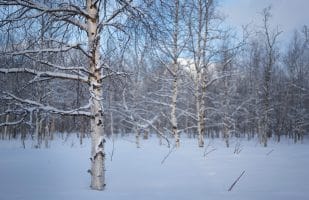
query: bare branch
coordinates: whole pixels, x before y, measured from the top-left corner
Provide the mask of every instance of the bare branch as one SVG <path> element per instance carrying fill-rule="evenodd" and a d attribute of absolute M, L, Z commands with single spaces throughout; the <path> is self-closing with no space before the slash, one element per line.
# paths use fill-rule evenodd
<path fill-rule="evenodd" d="M 8 99 L 15 100 L 18 102 L 29 105 L 38 109 L 40 109 L 46 112 L 53 113 L 53 114 L 70 115 L 75 115 L 91 117 L 94 116 L 89 112 L 83 110 L 86 110 L 90 108 L 90 103 L 82 107 L 76 109 L 68 110 L 63 110 L 47 105 L 31 100 L 17 97 L 17 96 L 10 93 L 5 92 L 1 92 L 8 97 L 6 98 Z"/>
<path fill-rule="evenodd" d="M 47 77 L 63 79 L 68 79 L 81 81 L 87 83 L 88 83 L 88 77 L 84 76 L 68 74 L 68 73 L 55 72 L 47 71 L 40 71 L 28 68 L 7 68 L 9 69 L 0 68 L 0 73 L 27 73 L 32 74 L 36 76 L 35 79 L 42 77 Z"/>

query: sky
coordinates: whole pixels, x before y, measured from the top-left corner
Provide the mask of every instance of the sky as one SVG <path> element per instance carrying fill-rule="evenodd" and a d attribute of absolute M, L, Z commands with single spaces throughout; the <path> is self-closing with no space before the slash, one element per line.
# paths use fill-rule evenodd
<path fill-rule="evenodd" d="M 309 26 L 309 0 L 220 0 L 220 8 L 226 16 L 226 22 L 230 25 L 237 28 L 241 27 L 242 25 L 253 24 L 261 24 L 262 20 L 261 11 L 262 13 L 263 8 L 267 7 L 271 5 L 272 9 L 272 15 L 271 24 L 274 28 L 278 26 L 279 30 L 283 31 L 281 38 L 281 40 L 285 40 L 289 39 L 292 35 L 295 29 L 299 30 L 305 25 Z"/>

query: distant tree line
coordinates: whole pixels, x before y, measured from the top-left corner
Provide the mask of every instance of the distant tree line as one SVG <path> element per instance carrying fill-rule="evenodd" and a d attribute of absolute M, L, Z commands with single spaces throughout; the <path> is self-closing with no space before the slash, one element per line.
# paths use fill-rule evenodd
<path fill-rule="evenodd" d="M 270 26 L 271 16 L 271 8 L 265 8 L 261 15 L 261 27 L 247 27 L 241 35 L 223 25 L 224 19 L 217 9 L 217 2 L 212 0 L 201 1 L 172 0 L 174 1 L 145 1 L 140 4 L 129 1 L 118 1 L 130 14 L 121 16 L 100 33 L 100 60 L 102 71 L 102 96 L 100 100 L 104 108 L 104 126 L 105 134 L 134 133 L 137 138 L 144 134 L 155 133 L 165 138 L 174 138 L 177 146 L 181 143 L 180 136 L 185 133 L 198 136 L 199 146 L 204 146 L 204 137 L 219 136 L 224 138 L 227 147 L 231 136 L 259 137 L 262 144 L 267 146 L 267 138 L 275 136 L 279 142 L 282 136 L 288 136 L 296 141 L 301 140 L 309 130 L 309 61 L 308 30 L 307 26 L 295 31 L 293 36 L 287 44 L 280 43 L 281 31 Z M 52 16 L 47 12 L 40 15 L 31 10 L 30 4 L 25 10 L 6 9 L 10 1 L 1 1 L 0 39 L 1 53 L 0 62 L 0 114 L 1 138 L 23 136 L 30 136 L 39 138 L 54 132 L 79 132 L 82 136 L 90 132 L 90 117 L 85 110 L 93 91 L 89 91 L 89 55 L 86 51 L 87 34 L 82 33 L 79 26 L 72 26 L 78 18 L 73 12 L 80 12 L 69 3 L 61 5 L 68 10 L 60 19 L 56 12 Z M 109 16 L 101 15 L 107 19 L 112 15 L 111 7 L 120 12 L 116 4 L 106 3 L 105 11 Z M 47 0 L 43 2 L 49 9 L 58 4 Z M 77 5 L 83 6 L 82 1 L 76 1 Z M 134 6 L 127 8 L 126 3 Z"/>

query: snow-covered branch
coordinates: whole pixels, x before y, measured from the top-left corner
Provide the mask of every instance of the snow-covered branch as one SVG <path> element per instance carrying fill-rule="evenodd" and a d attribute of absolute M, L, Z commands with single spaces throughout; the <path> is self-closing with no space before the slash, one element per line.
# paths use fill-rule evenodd
<path fill-rule="evenodd" d="M 67 79 L 76 80 L 88 83 L 88 77 L 86 76 L 76 75 L 65 73 L 60 72 L 44 71 L 40 71 L 28 68 L 10 68 L 6 69 L 4 68 L 0 68 L 0 73 L 28 73 L 36 76 L 36 78 L 45 77 L 56 78 L 63 79 Z"/>
<path fill-rule="evenodd" d="M 16 112 L 16 114 L 21 115 L 18 120 L 13 121 L 9 121 L 9 118 L 8 117 L 10 113 L 14 113 L 10 110 L 9 110 L 5 111 L 6 112 L 0 114 L 1 117 L 1 115 L 6 116 L 6 118 L 5 122 L 1 123 L 0 122 L 0 127 L 3 126 L 12 126 L 20 124 L 24 122 L 27 114 L 27 111 L 24 110 L 20 111 L 20 110 Z"/>
<path fill-rule="evenodd" d="M 25 120 L 24 117 L 16 121 L 8 122 L 0 123 L 0 127 L 5 126 L 12 126 L 20 124 Z"/>
<path fill-rule="evenodd" d="M 72 49 L 77 48 L 81 44 L 76 44 L 74 45 L 69 45 L 63 46 L 65 45 L 58 47 L 60 48 L 44 48 L 34 49 L 24 50 L 8 52 L 1 52 L 1 54 L 6 55 L 14 56 L 21 55 L 44 53 L 51 53 L 66 52 Z"/>
<path fill-rule="evenodd" d="M 75 71 L 73 72 L 79 74 L 79 76 L 83 76 L 84 75 L 80 73 L 83 72 L 89 74 L 90 72 L 89 70 L 84 67 L 80 66 L 68 66 L 68 67 L 55 64 L 46 60 L 37 59 L 30 56 L 27 56 L 28 58 L 33 60 L 37 62 L 47 66 L 50 67 L 60 70 L 67 71 Z"/>
<path fill-rule="evenodd" d="M 68 115 L 83 116 L 91 117 L 94 115 L 89 112 L 84 110 L 89 110 L 90 106 L 90 102 L 86 105 L 82 107 L 70 110 L 63 110 L 53 107 L 49 105 L 45 105 L 36 101 L 31 100 L 18 97 L 17 96 L 10 93 L 5 92 L 1 92 L 6 96 L 5 99 L 8 100 L 14 100 L 23 104 L 29 105 L 30 107 L 34 107 L 38 109 L 42 110 L 49 113 L 64 115 Z M 24 108 L 25 110 L 29 110 L 30 113 L 33 109 L 34 108 L 28 108 L 30 109 Z"/>
<path fill-rule="evenodd" d="M 41 13 L 37 15 L 48 14 L 51 16 L 56 18 L 57 20 L 61 20 L 76 26 L 83 30 L 87 30 L 87 26 L 83 21 L 76 19 L 78 18 L 73 18 L 76 16 L 80 16 L 85 18 L 89 18 L 90 17 L 87 11 L 78 6 L 75 5 L 70 3 L 61 3 L 56 6 L 58 7 L 52 7 L 42 3 L 30 0 L 1 0 L 0 5 L 11 6 L 17 6 L 17 8 L 22 7 L 20 8 L 21 13 L 16 16 L 12 15 L 8 16 L 9 17 L 5 19 L 2 21 L 12 22 L 19 19 L 28 18 L 34 18 L 34 16 L 25 16 L 27 12 L 23 12 L 22 8 L 23 9 L 27 8 L 29 10 L 35 10 Z"/>

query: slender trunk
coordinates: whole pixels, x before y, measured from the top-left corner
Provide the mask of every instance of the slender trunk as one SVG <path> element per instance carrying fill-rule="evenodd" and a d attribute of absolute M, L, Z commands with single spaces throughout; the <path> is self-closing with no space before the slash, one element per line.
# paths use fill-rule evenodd
<path fill-rule="evenodd" d="M 175 10 L 174 8 L 173 25 L 173 51 L 172 49 L 173 55 L 173 75 L 172 92 L 171 115 L 172 131 L 174 136 L 176 148 L 180 146 L 180 141 L 179 137 L 177 120 L 176 111 L 177 104 L 178 88 L 178 73 L 179 68 L 178 64 L 179 48 L 178 42 L 179 34 L 179 4 L 179 0 L 175 0 L 174 2 Z"/>
<path fill-rule="evenodd" d="M 196 106 L 196 111 L 198 123 L 198 143 L 199 147 L 203 147 L 204 145 L 203 130 L 202 125 L 203 127 L 203 122 L 201 108 L 201 99 L 199 89 L 200 74 L 199 73 L 195 81 L 195 88 Z"/>
<path fill-rule="evenodd" d="M 113 112 L 111 109 L 110 114 L 110 133 L 112 138 L 114 138 L 114 121 Z M 110 92 L 109 99 L 109 106 L 110 106 L 113 100 L 113 96 L 112 92 Z"/>
<path fill-rule="evenodd" d="M 163 143 L 162 139 L 162 136 L 159 134 L 158 133 L 159 140 L 159 144 L 161 147 Z"/>
<path fill-rule="evenodd" d="M 227 126 L 225 124 L 223 130 L 223 135 L 226 145 L 227 148 L 229 148 L 229 131 Z"/>
<path fill-rule="evenodd" d="M 55 119 L 53 116 L 52 121 L 50 125 L 50 140 L 53 140 L 53 135 L 56 129 L 55 126 Z"/>
<path fill-rule="evenodd" d="M 228 79 L 226 78 L 223 79 L 224 83 L 223 88 L 224 88 L 224 92 L 223 107 L 223 127 L 224 125 L 223 129 L 223 133 L 225 141 L 227 147 L 229 147 L 229 137 L 230 129 L 228 115 L 229 107 L 230 101 L 229 103 L 228 86 Z M 228 71 L 225 66 L 223 70 L 224 73 L 228 73 Z M 226 59 L 224 59 L 224 62 L 226 62 Z M 246 133 L 246 131 L 243 132 Z"/>
<path fill-rule="evenodd" d="M 208 47 L 209 26 L 210 20 L 210 10 L 213 4 L 213 0 L 207 0 L 209 1 L 205 1 L 205 10 L 203 13 L 203 8 L 201 8 L 202 10 L 200 14 L 201 25 L 201 30 L 205 30 L 199 34 L 201 34 L 199 41 L 200 45 L 199 53 L 200 51 L 200 58 L 202 62 L 200 68 L 201 69 L 199 73 L 200 74 L 199 79 L 201 84 L 201 88 L 200 111 L 200 134 L 201 140 L 199 146 L 202 147 L 204 146 L 204 142 L 203 135 L 205 131 L 206 127 L 206 112 L 206 101 L 205 103 L 206 95 L 207 66 L 208 60 L 206 52 Z"/>
<path fill-rule="evenodd" d="M 185 128 L 185 133 L 188 134 L 190 133 L 189 129 L 186 128 L 189 127 L 189 117 L 187 114 L 185 117 L 185 124 L 186 130 Z M 190 99 L 189 101 L 188 99 L 187 102 L 186 109 L 189 110 L 191 103 Z"/>
<path fill-rule="evenodd" d="M 205 111 L 206 83 L 206 77 L 202 77 L 206 75 L 206 71 L 208 59 L 206 54 L 209 34 L 208 30 L 208 26 L 210 22 L 210 9 L 213 4 L 213 1 L 205 1 L 199 0 L 197 4 L 197 28 L 196 48 L 194 51 L 195 68 L 197 73 L 195 86 L 196 104 L 196 108 L 198 124 L 198 137 L 199 137 L 198 141 L 199 147 L 204 147 L 205 119 Z M 193 44 L 195 43 L 193 40 Z"/>
<path fill-rule="evenodd" d="M 263 124 L 264 128 L 263 132 L 264 144 L 265 148 L 267 145 L 267 138 L 271 136 L 270 124 L 269 120 L 270 120 L 269 114 L 270 110 L 270 89 L 271 73 L 271 69 L 272 63 L 271 59 L 272 55 L 269 55 L 270 59 L 266 70 L 264 79 L 265 83 L 264 88 L 265 92 L 264 101 L 264 120 Z"/>
<path fill-rule="evenodd" d="M 280 134 L 278 132 L 277 139 L 278 144 L 279 143 L 281 138 Z"/>
<path fill-rule="evenodd" d="M 148 140 L 149 136 L 149 133 L 147 129 L 144 130 L 143 138 L 144 140 Z"/>
<path fill-rule="evenodd" d="M 178 130 L 177 124 L 176 109 L 177 104 L 178 86 L 178 79 L 177 74 L 174 78 L 173 85 L 172 106 L 171 117 L 171 118 L 173 134 L 174 135 L 176 147 L 178 147 L 180 146 L 180 142 Z"/>
<path fill-rule="evenodd" d="M 202 84 L 201 88 L 200 111 L 200 128 L 202 139 L 201 144 L 200 142 L 200 147 L 203 147 L 204 145 L 204 140 L 203 136 L 205 132 L 206 122 L 205 124 L 206 116 L 205 112 L 206 110 L 206 101 L 205 103 L 206 95 L 206 82 L 205 78 L 207 77 L 200 77 L 200 81 Z M 205 76 L 204 72 L 201 76 Z M 205 68 L 204 70 L 206 70 Z"/>
<path fill-rule="evenodd" d="M 102 72 L 100 64 L 99 47 L 100 42 L 99 35 L 98 25 L 99 19 L 99 15 L 97 6 L 98 2 L 93 0 L 87 0 L 87 11 L 90 16 L 87 20 L 88 30 L 88 36 L 89 52 L 91 57 L 90 62 L 90 70 L 91 74 L 89 78 L 90 82 L 89 90 L 91 95 L 91 113 L 94 115 L 91 119 L 91 131 L 90 129 L 91 137 L 91 172 L 90 170 L 91 178 L 91 188 L 97 190 L 103 190 L 105 186 L 105 170 L 104 159 L 105 161 L 104 145 L 105 141 L 104 136 L 104 112 L 102 102 L 103 98 L 102 91 Z"/>
<path fill-rule="evenodd" d="M 137 127 L 133 128 L 135 129 L 135 135 L 136 141 L 135 141 L 137 149 L 138 148 L 140 148 L 140 131 Z"/>
<path fill-rule="evenodd" d="M 4 126 L 4 131 L 2 135 L 2 139 L 6 138 L 4 137 L 7 136 L 8 128 L 8 126 L 6 125 Z M 9 121 L 9 115 L 7 112 L 5 122 L 7 124 Z"/>
<path fill-rule="evenodd" d="M 39 115 L 39 111 L 36 111 L 35 114 L 35 136 L 37 140 L 37 144 L 34 146 L 38 148 L 40 147 L 40 122 Z"/>
<path fill-rule="evenodd" d="M 44 137 L 45 144 L 45 148 L 48 148 L 49 147 L 50 133 L 49 123 L 47 123 L 45 127 L 45 132 L 44 130 L 45 134 L 45 139 Z"/>
<path fill-rule="evenodd" d="M 80 142 L 79 140 L 81 146 L 83 143 L 84 131 L 82 128 L 80 131 L 79 138 Z"/>

